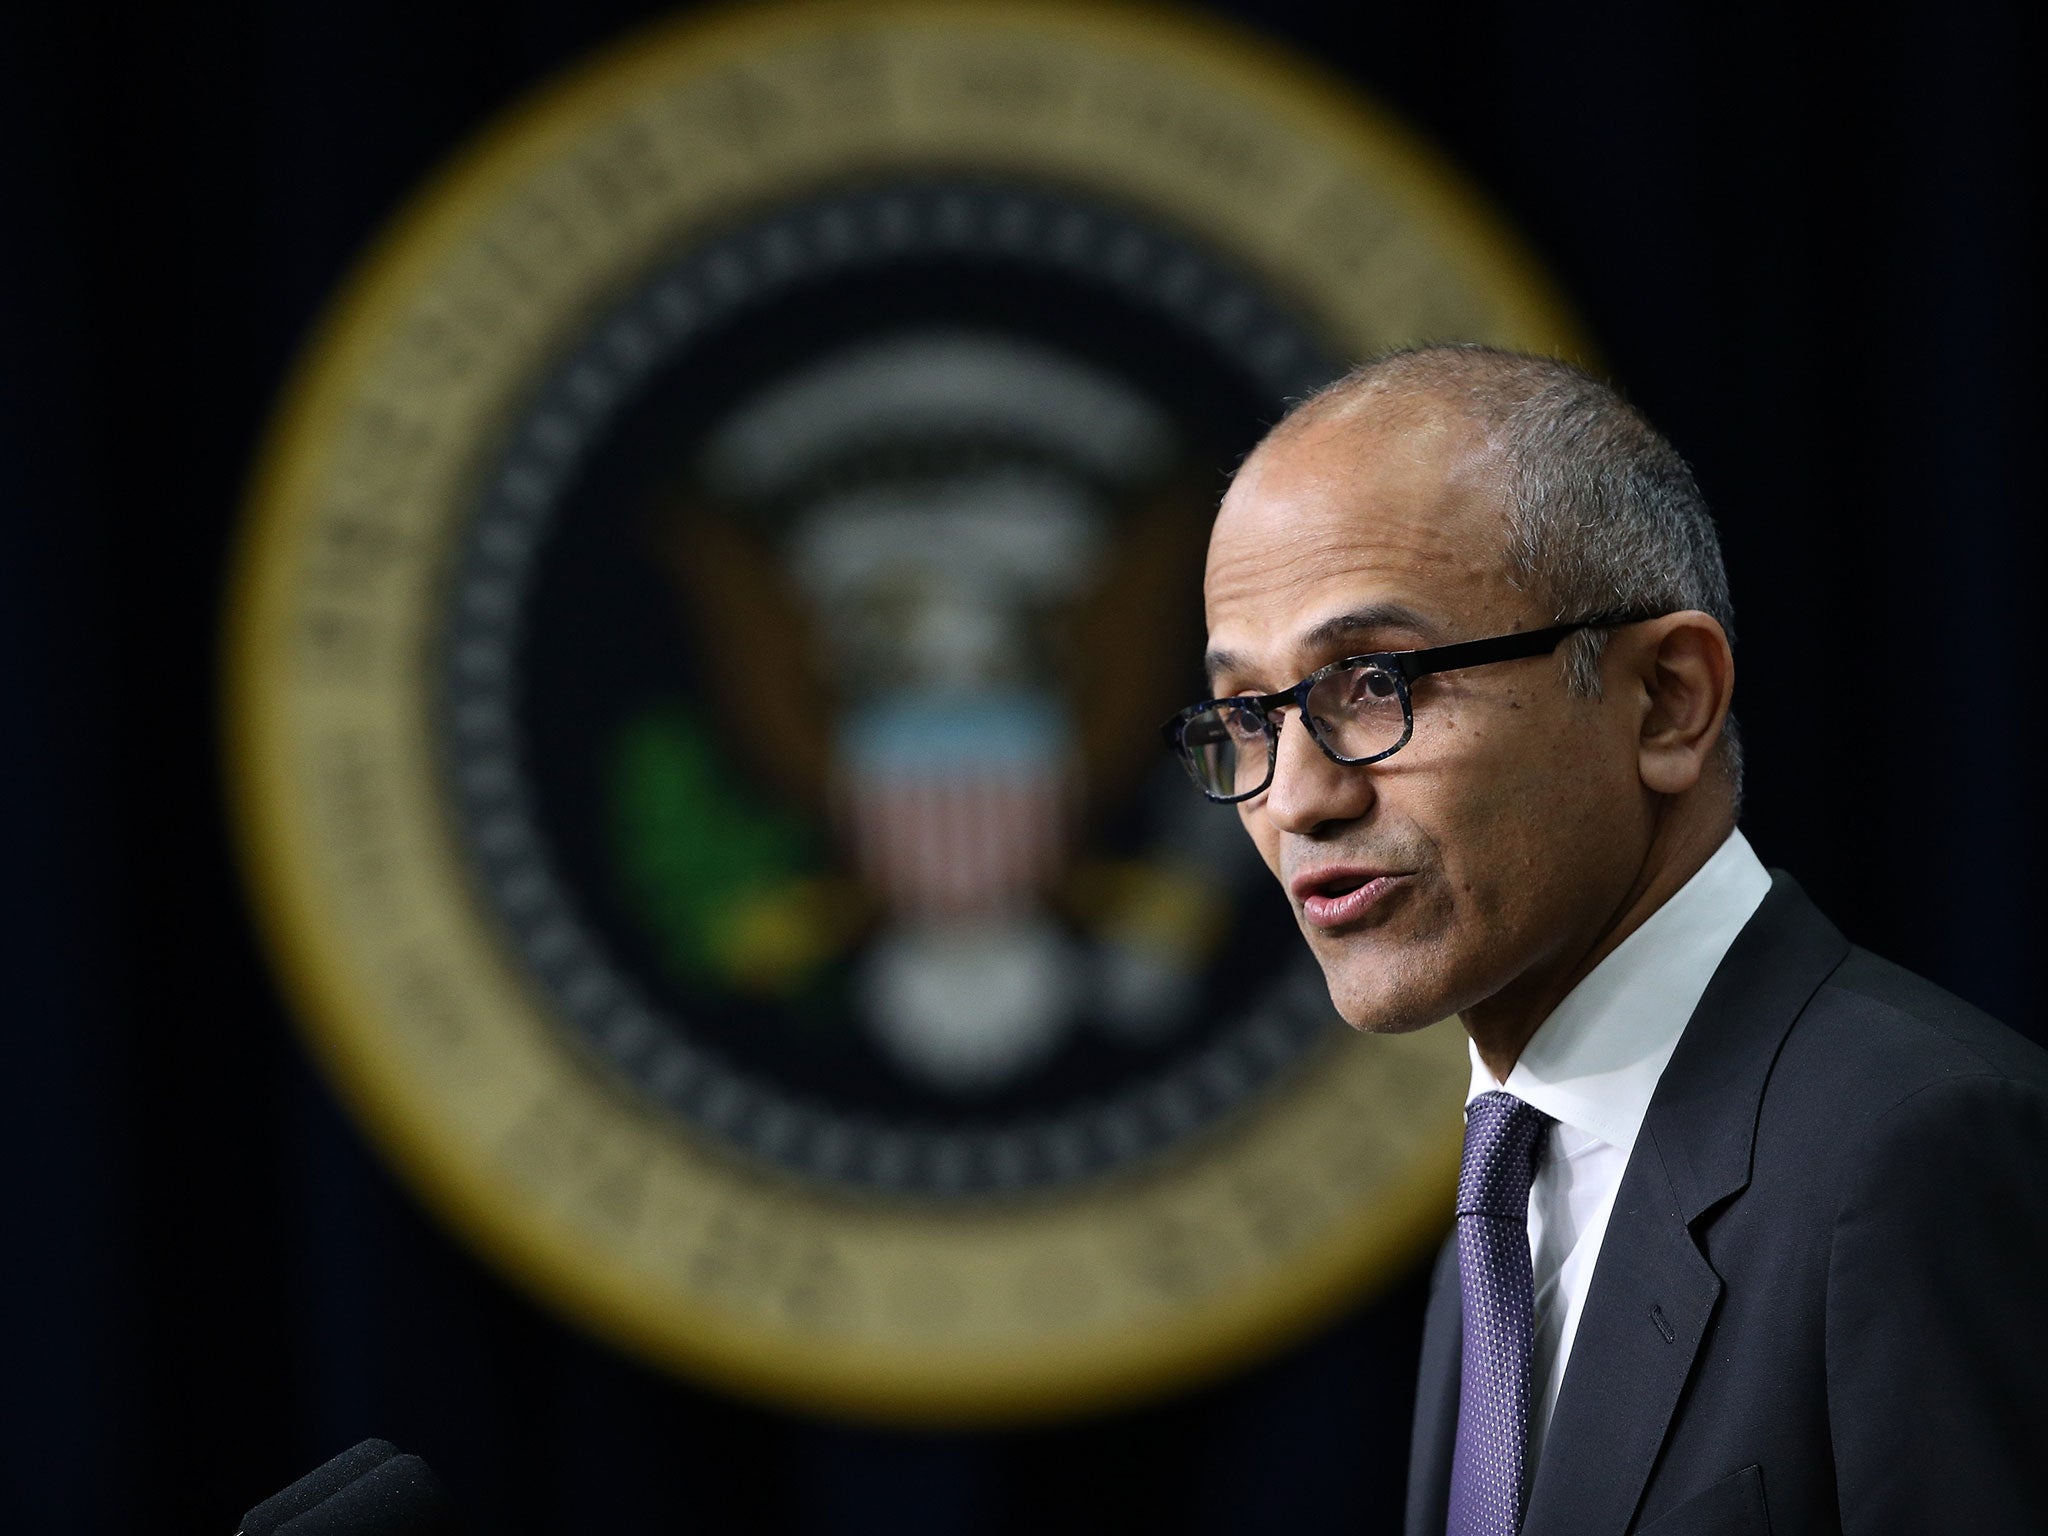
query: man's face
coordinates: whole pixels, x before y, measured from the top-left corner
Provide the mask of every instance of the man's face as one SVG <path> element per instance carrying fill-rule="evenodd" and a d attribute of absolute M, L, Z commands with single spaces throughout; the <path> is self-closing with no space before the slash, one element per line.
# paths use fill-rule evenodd
<path fill-rule="evenodd" d="M 1267 865 L 1281 881 L 1344 1018 L 1369 1031 L 1404 1031 L 1486 1003 L 1545 997 L 1554 979 L 1572 973 L 1616 917 L 1640 868 L 1650 835 L 1650 807 L 1637 774 L 1636 719 L 1625 683 L 1597 701 L 1568 694 L 1557 657 L 1535 657 L 1427 677 L 1413 687 L 1414 738 L 1382 763 L 1343 767 L 1323 756 L 1291 710 L 1282 727 L 1274 782 L 1238 810 Z M 1410 649 L 1540 627 L 1552 622 L 1537 596 L 1515 589 L 1503 569 L 1506 535 L 1494 463 L 1474 428 L 1427 401 L 1367 406 L 1360 418 L 1295 426 L 1261 448 L 1238 474 L 1215 523 L 1204 584 L 1215 694 L 1278 692 L 1328 661 L 1366 651 Z"/>

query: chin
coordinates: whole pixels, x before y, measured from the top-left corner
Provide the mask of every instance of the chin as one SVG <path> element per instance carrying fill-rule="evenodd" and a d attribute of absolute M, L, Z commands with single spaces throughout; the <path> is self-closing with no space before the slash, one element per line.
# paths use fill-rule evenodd
<path fill-rule="evenodd" d="M 1441 883 L 1419 880 L 1377 921 L 1335 931 L 1314 929 L 1296 912 L 1304 937 L 1323 974 L 1333 1008 L 1354 1031 L 1375 1034 L 1404 1034 L 1427 1028 L 1486 996 L 1492 967 L 1486 964 L 1486 945 L 1470 932 L 1450 903 L 1436 898 Z"/>
<path fill-rule="evenodd" d="M 1459 1011 L 1452 1000 L 1443 995 L 1443 988 L 1418 979 L 1405 985 L 1385 967 L 1376 967 L 1370 978 L 1353 974 L 1353 966 L 1319 952 L 1318 956 L 1334 1008 L 1349 1026 L 1360 1033 L 1401 1034 L 1425 1028 Z"/>

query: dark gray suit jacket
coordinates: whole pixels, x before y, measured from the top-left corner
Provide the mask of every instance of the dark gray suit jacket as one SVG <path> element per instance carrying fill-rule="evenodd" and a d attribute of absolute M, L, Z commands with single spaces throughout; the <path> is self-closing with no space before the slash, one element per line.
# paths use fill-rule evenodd
<path fill-rule="evenodd" d="M 1532 1478 L 1523 1536 L 1703 1536 L 1707 1533 L 2048 1533 L 2048 1054 L 1935 986 L 1850 945 L 1785 875 L 1775 874 L 1772 890 L 1716 972 L 1657 1088 L 1616 1198 L 1544 1450 Z M 1461 1369 L 1459 1276 L 1452 1245 L 1437 1265 L 1422 1354 L 1408 1501 L 1408 1536 L 1442 1536 Z"/>

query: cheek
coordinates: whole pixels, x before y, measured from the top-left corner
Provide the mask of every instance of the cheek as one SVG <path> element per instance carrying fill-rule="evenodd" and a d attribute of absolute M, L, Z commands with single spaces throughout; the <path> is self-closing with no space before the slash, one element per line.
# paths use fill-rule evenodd
<path fill-rule="evenodd" d="M 1485 921 L 1513 921 L 1516 915 L 1542 907 L 1583 856 L 1588 835 L 1610 815 L 1617 795 L 1611 770 L 1585 734 L 1557 721 L 1540 724 L 1524 711 L 1503 721 L 1468 711 L 1447 721 L 1429 774 L 1416 785 L 1415 818 L 1435 846 L 1449 896 L 1468 916 Z"/>
<path fill-rule="evenodd" d="M 1252 801 L 1239 803 L 1236 808 L 1241 824 L 1250 837 L 1266 866 L 1277 878 L 1280 872 L 1279 855 L 1279 834 L 1263 813 L 1263 796 Z"/>
<path fill-rule="evenodd" d="M 1472 910 L 1491 924 L 1519 930 L 1556 924 L 1559 914 L 1585 902 L 1589 891 L 1606 889 L 1612 882 L 1616 861 L 1625 861 L 1637 842 L 1642 809 L 1631 770 L 1595 732 L 1563 731 L 1522 744 L 1525 750 L 1493 763 L 1491 775 L 1477 783 L 1458 812 L 1462 817 L 1454 874 Z"/>

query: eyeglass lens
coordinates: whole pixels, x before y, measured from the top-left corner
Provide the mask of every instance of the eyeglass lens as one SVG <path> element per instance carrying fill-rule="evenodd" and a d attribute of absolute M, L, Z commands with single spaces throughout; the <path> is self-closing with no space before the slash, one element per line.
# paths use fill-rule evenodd
<path fill-rule="evenodd" d="M 1371 662 L 1329 673 L 1309 689 L 1305 709 L 1315 735 L 1337 758 L 1354 761 L 1378 756 L 1398 744 L 1407 726 L 1399 683 L 1387 669 Z M 1263 712 L 1253 704 L 1226 700 L 1190 718 L 1182 728 L 1182 743 L 1197 782 L 1210 795 L 1226 798 L 1251 794 L 1263 788 L 1270 770 L 1273 747 Z"/>

